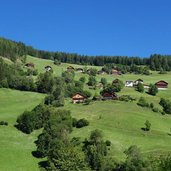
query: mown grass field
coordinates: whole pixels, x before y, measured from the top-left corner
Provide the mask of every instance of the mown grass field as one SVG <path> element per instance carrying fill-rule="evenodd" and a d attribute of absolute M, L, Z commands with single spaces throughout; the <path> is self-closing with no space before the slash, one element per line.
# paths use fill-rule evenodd
<path fill-rule="evenodd" d="M 123 151 L 131 145 L 138 145 L 144 154 L 154 153 L 158 155 L 167 152 L 171 152 L 171 136 L 169 136 L 171 125 L 171 116 L 153 112 L 149 109 L 137 106 L 136 102 L 105 101 L 93 102 L 89 105 L 75 104 L 71 104 L 71 99 L 67 99 L 64 108 L 70 110 L 73 117 L 78 118 L 87 118 L 90 122 L 90 126 L 79 129 L 74 129 L 71 136 L 81 137 L 83 139 L 89 136 L 90 132 L 95 129 L 99 129 L 103 131 L 104 137 L 112 142 L 110 153 L 110 155 L 117 159 L 121 160 L 125 157 Z M 14 170 L 21 171 L 31 171 L 38 170 L 38 164 L 39 160 L 33 157 L 31 153 L 36 148 L 34 142 L 39 132 L 34 132 L 30 135 L 26 135 L 17 130 L 14 125 L 17 118 L 25 109 L 30 110 L 35 106 L 41 102 L 44 97 L 42 94 L 5 89 L 0 89 L 0 119 L 8 122 L 10 126 L 0 126 L 0 166 L 0 170 L 5 171 L 10 171 Z M 155 106 L 160 108 L 159 103 L 161 96 L 171 100 L 171 73 L 163 75 L 153 72 L 150 76 L 127 74 L 119 76 L 113 75 L 98 75 L 97 78 L 98 82 L 103 77 L 107 78 L 108 83 L 111 83 L 114 79 L 118 78 L 125 82 L 127 80 L 135 80 L 139 78 L 143 79 L 146 84 L 153 83 L 160 80 L 164 80 L 168 82 L 169 86 L 168 90 L 163 91 L 159 91 L 156 97 L 151 96 L 146 93 L 140 93 L 134 90 L 134 88 L 125 88 L 117 95 L 127 94 L 138 99 L 142 96 L 146 98 L 148 102 L 153 102 Z M 39 72 L 45 72 L 44 67 L 48 65 L 52 66 L 55 75 L 61 75 L 62 72 L 66 70 L 67 66 L 82 67 L 82 68 L 86 66 L 82 66 L 69 64 L 62 64 L 59 66 L 54 65 L 53 61 L 40 59 L 32 57 L 28 57 L 27 61 L 30 61 L 34 63 Z M 151 124 L 151 132 L 143 132 L 141 129 L 148 118 Z M 76 72 L 75 79 L 79 79 L 79 77 L 84 76 L 88 79 L 88 75 Z M 96 90 L 91 90 L 92 94 L 101 91 L 98 89 Z M 88 85 L 84 87 L 88 90 Z M 99 69 L 102 67 L 97 67 L 95 68 Z"/>
<path fill-rule="evenodd" d="M 42 101 L 44 95 L 36 93 L 27 92 L 15 91 L 17 90 L 3 89 L 1 87 L 0 92 L 0 120 L 3 121 L 7 121 L 9 125 L 7 126 L 0 126 L 0 170 L 3 171 L 34 171 L 39 170 L 38 165 L 39 160 L 33 157 L 31 153 L 36 147 L 34 143 L 39 132 L 35 132 L 29 135 L 24 134 L 16 129 L 14 125 L 18 116 L 25 110 L 30 110 Z"/>

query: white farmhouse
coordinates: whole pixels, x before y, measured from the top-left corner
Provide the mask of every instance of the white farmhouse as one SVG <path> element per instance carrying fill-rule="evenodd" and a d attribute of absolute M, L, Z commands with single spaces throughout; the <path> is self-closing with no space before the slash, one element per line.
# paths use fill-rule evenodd
<path fill-rule="evenodd" d="M 133 83 L 135 82 L 132 81 L 126 81 L 125 83 L 125 87 L 133 87 Z"/>

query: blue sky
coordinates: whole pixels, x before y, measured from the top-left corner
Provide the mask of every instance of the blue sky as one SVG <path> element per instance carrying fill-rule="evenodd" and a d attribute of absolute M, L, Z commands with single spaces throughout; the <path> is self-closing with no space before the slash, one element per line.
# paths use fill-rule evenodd
<path fill-rule="evenodd" d="M 39 49 L 54 51 L 60 51 L 71 52 L 88 55 L 113 55 L 134 56 L 147 57 L 154 53 L 167 54 L 171 54 L 171 0 L 26 0 L 6 0 L 1 2 L 0 17 L 0 36 L 8 38 L 13 40 L 20 41 Z"/>

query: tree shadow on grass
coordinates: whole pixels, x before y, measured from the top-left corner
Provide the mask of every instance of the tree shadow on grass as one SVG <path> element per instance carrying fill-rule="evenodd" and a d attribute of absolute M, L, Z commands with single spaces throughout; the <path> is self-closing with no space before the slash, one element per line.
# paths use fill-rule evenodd
<path fill-rule="evenodd" d="M 42 158 L 43 157 L 41 153 L 38 151 L 32 151 L 32 155 L 36 158 Z"/>
<path fill-rule="evenodd" d="M 146 132 L 148 132 L 150 130 L 146 128 L 142 128 L 140 129 Z"/>
<path fill-rule="evenodd" d="M 47 167 L 48 169 L 49 165 L 49 164 L 47 160 L 43 161 L 41 161 L 38 163 L 39 167 L 40 168 L 44 168 L 46 170 Z"/>

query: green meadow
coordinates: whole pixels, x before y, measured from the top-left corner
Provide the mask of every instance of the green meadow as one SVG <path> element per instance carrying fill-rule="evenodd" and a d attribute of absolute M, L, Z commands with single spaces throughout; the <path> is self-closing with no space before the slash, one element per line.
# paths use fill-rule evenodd
<path fill-rule="evenodd" d="M 131 145 L 135 144 L 142 149 L 143 153 L 157 153 L 157 151 L 162 152 L 160 153 L 171 151 L 171 136 L 169 136 L 171 125 L 171 116 L 167 115 L 163 115 L 154 112 L 150 109 L 144 108 L 137 106 L 137 101 L 133 102 L 106 101 L 96 102 L 92 102 L 90 105 L 74 104 L 71 103 L 71 99 L 68 99 L 66 102 L 65 108 L 71 110 L 73 117 L 80 118 L 87 118 L 90 122 L 90 126 L 80 129 L 75 129 L 71 136 L 75 136 L 80 137 L 83 139 L 88 136 L 91 131 L 95 129 L 99 129 L 103 131 L 105 138 L 111 140 L 112 144 L 111 151 L 111 156 L 122 159 L 124 156 L 123 151 Z M 143 79 L 146 84 L 154 83 L 160 80 L 165 80 L 171 85 L 171 78 L 171 73 L 163 74 L 159 74 L 153 71 L 151 75 L 137 75 L 133 74 L 115 75 L 97 75 L 96 77 L 98 81 L 104 76 L 110 84 L 114 79 L 118 78 L 124 82 L 127 80 L 135 80 L 139 78 Z M 171 86 L 170 87 L 166 90 L 160 90 L 157 96 L 152 96 L 147 94 L 146 92 L 142 93 L 138 92 L 133 88 L 124 87 L 118 95 L 122 95 L 125 94 L 130 95 L 138 100 L 142 96 L 146 98 L 149 103 L 153 102 L 155 106 L 161 109 L 159 102 L 161 97 L 163 97 L 171 100 Z M 95 67 L 98 71 L 102 67 L 88 66 L 82 66 L 70 64 L 66 64 L 62 63 L 61 65 L 57 66 L 53 64 L 53 61 L 34 58 L 29 56 L 27 61 L 32 61 L 35 65 L 39 72 L 44 72 L 44 67 L 48 65 L 52 66 L 55 75 L 60 75 L 67 67 L 71 65 L 75 68 L 79 67 L 86 68 Z M 151 131 L 147 133 L 141 130 L 144 124 L 147 119 L 152 123 Z M 79 77 L 84 76 L 88 79 L 88 75 L 80 73 L 75 72 L 75 79 L 79 79 Z M 96 90 L 89 90 L 94 94 L 100 92 L 100 88 Z M 88 89 L 88 88 L 85 84 L 85 88 Z"/>
<path fill-rule="evenodd" d="M 3 89 L 1 87 L 0 92 L 0 120 L 6 121 L 8 122 L 8 126 L 0 126 L 0 170 L 3 171 L 28 171 L 39 170 L 38 166 L 38 162 L 39 160 L 33 157 L 31 153 L 31 152 L 35 150 L 36 147 L 34 143 L 39 132 L 38 131 L 33 133 L 29 135 L 24 134 L 16 129 L 14 125 L 18 116 L 25 110 L 30 110 L 38 104 L 43 100 L 44 95 L 36 93 L 27 92 L 15 91 L 17 90 Z"/>
<path fill-rule="evenodd" d="M 137 106 L 137 101 L 132 102 L 110 101 L 101 101 L 93 102 L 88 105 L 78 104 L 72 104 L 70 99 L 66 99 L 65 109 L 71 110 L 72 116 L 76 118 L 85 118 L 89 120 L 90 124 L 89 126 L 79 129 L 75 129 L 70 136 L 80 137 L 82 139 L 88 137 L 90 132 L 95 129 L 99 129 L 103 131 L 104 139 L 109 139 L 112 143 L 110 150 L 110 155 L 116 159 L 121 160 L 125 157 L 123 151 L 131 145 L 137 145 L 142 151 L 144 155 L 151 154 L 159 155 L 164 153 L 171 152 L 171 136 L 169 136 L 171 125 L 171 116 L 153 112 L 150 109 Z M 25 110 L 30 110 L 42 101 L 45 95 L 37 93 L 19 91 L 0 88 L 0 120 L 6 121 L 10 124 L 7 126 L 0 126 L 0 166 L 0 170 L 5 171 L 10 171 L 14 170 L 21 171 L 34 171 L 39 170 L 38 163 L 40 160 L 33 157 L 31 152 L 36 149 L 34 142 L 37 136 L 42 130 L 36 131 L 29 135 L 24 134 L 16 129 L 14 125 L 18 116 Z M 134 97 L 138 100 L 141 96 L 145 97 L 148 102 L 153 102 L 156 107 L 160 108 L 159 103 L 161 97 L 163 97 L 171 100 L 171 72 L 163 75 L 154 72 L 148 76 L 143 75 L 127 74 L 119 76 L 113 75 L 97 75 L 98 82 L 104 76 L 110 84 L 114 79 L 119 78 L 124 82 L 127 80 L 135 80 L 139 78 L 143 79 L 145 83 L 149 84 L 160 80 L 164 80 L 168 82 L 169 86 L 168 90 L 160 90 L 156 97 L 151 96 L 146 93 L 140 93 L 134 90 L 134 88 L 128 88 L 124 87 L 118 95 L 128 94 Z M 35 68 L 40 72 L 45 72 L 44 67 L 48 65 L 52 66 L 55 75 L 59 76 L 69 66 L 80 67 L 84 68 L 85 66 L 67 64 L 62 64 L 58 66 L 54 65 L 53 61 L 36 58 L 29 56 L 28 55 L 27 62 L 32 62 L 35 64 Z M 151 124 L 151 131 L 145 132 L 140 128 L 144 127 L 145 120 L 149 120 Z M 79 79 L 81 76 L 85 76 L 88 80 L 88 75 L 75 72 L 75 79 Z M 91 90 L 92 94 L 100 92 L 100 88 L 96 90 Z M 99 69 L 102 67 L 94 67 Z M 85 84 L 85 88 L 88 89 L 88 88 Z M 87 68 L 92 66 L 86 66 Z"/>

